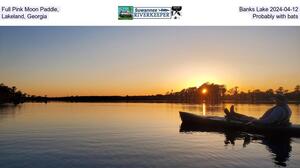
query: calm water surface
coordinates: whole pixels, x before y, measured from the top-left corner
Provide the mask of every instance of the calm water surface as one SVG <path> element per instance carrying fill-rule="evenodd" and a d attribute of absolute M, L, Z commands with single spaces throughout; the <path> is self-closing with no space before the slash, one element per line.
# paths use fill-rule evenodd
<path fill-rule="evenodd" d="M 168 167 L 249 167 L 276 167 L 280 166 L 295 167 L 300 167 L 300 139 L 292 138 L 275 139 L 262 137 L 251 137 L 250 142 L 246 141 L 244 135 L 231 135 L 218 133 L 198 132 L 180 132 L 180 120 L 178 111 L 188 111 L 198 114 L 223 116 L 222 108 L 231 106 L 226 104 L 216 106 L 200 105 L 174 104 L 134 103 L 50 103 L 46 104 L 25 104 L 18 106 L 0 106 L 0 168 L 47 168 L 70 167 L 74 168 L 93 167 L 157 167 L 161 168 Z M 235 106 L 238 112 L 258 117 L 262 115 L 264 111 L 273 105 L 261 105 L 239 104 Z M 290 105 L 293 112 L 292 122 L 300 124 L 300 105 Z"/>

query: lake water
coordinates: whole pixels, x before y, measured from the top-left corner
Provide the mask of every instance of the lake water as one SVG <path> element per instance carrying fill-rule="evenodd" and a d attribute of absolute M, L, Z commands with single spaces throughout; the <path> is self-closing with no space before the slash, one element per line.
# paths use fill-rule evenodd
<path fill-rule="evenodd" d="M 243 167 L 276 167 L 280 166 L 299 167 L 300 163 L 300 139 L 294 138 L 275 139 L 260 137 L 251 137 L 250 144 L 245 143 L 243 135 L 230 135 L 218 133 L 198 132 L 180 132 L 181 122 L 178 111 L 188 111 L 198 114 L 223 116 L 223 108 L 231 105 L 223 104 L 217 106 L 180 104 L 154 103 L 50 103 L 46 104 L 29 103 L 17 106 L 0 106 L 0 168 L 50 168 L 69 167 L 73 168 L 94 167 L 122 167 L 126 168 L 155 167 L 163 168 L 168 167 Z M 264 104 L 262 105 L 236 104 L 236 110 L 245 114 L 260 117 L 264 111 L 273 105 Z M 292 123 L 300 123 L 300 105 L 290 105 L 293 112 Z"/>

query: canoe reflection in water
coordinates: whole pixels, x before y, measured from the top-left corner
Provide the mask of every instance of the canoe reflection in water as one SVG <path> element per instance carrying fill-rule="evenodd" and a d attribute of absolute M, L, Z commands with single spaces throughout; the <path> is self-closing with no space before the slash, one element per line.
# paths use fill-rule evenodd
<path fill-rule="evenodd" d="M 265 145 L 267 149 L 274 157 L 272 158 L 275 164 L 281 166 L 285 167 L 286 165 L 287 160 L 288 162 L 290 155 L 291 150 L 292 152 L 291 140 L 292 142 L 291 137 L 287 136 L 263 135 L 258 135 L 246 133 L 245 132 L 235 131 L 223 129 L 209 128 L 204 126 L 198 127 L 182 124 L 180 128 L 180 132 L 182 133 L 201 132 L 208 132 L 224 134 L 225 138 L 224 142 L 226 146 L 231 145 L 235 145 L 235 141 L 238 140 L 243 140 L 243 147 L 245 147 L 251 143 L 259 143 Z"/>

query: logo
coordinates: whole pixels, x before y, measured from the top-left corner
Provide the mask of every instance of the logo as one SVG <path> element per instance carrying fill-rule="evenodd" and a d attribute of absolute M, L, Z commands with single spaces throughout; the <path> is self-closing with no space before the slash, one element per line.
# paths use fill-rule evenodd
<path fill-rule="evenodd" d="M 124 6 L 118 6 L 118 19 L 120 20 L 124 20 L 143 19 L 178 19 L 182 16 L 181 12 L 182 8 L 181 6 L 161 7 L 142 7 Z"/>
<path fill-rule="evenodd" d="M 134 7 L 134 19 L 170 19 L 171 17 L 171 7 Z"/>
<path fill-rule="evenodd" d="M 132 20 L 133 18 L 133 6 L 118 6 L 118 19 L 121 20 Z"/>
<path fill-rule="evenodd" d="M 182 16 L 181 15 L 182 6 L 172 6 L 171 10 L 173 10 L 171 12 L 172 18 L 177 19 Z"/>

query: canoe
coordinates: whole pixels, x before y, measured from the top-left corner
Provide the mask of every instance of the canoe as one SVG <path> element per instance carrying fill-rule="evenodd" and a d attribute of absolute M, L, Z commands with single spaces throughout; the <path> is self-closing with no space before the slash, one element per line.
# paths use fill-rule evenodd
<path fill-rule="evenodd" d="M 179 112 L 182 123 L 181 127 L 185 129 L 186 130 L 203 130 L 210 129 L 208 130 L 227 131 L 239 131 L 251 133 L 255 134 L 272 135 L 282 135 L 296 137 L 300 137 L 300 125 L 280 126 L 269 126 L 255 125 L 257 126 L 250 125 L 246 125 L 242 122 L 226 120 L 224 117 L 212 116 L 202 116 L 186 112 Z"/>

